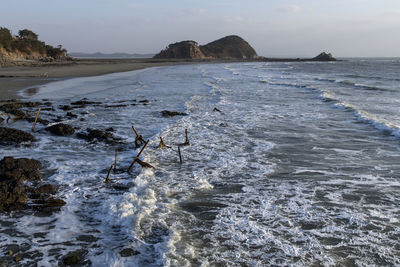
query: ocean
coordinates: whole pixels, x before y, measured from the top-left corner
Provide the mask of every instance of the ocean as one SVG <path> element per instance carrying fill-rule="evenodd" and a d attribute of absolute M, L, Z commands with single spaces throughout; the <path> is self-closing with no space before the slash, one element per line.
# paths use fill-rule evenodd
<path fill-rule="evenodd" d="M 112 127 L 115 135 L 124 140 L 123 144 L 89 143 L 75 136 L 61 137 L 51 135 L 38 123 L 37 141 L 30 146 L 2 147 L 1 156 L 36 158 L 44 163 L 48 181 L 61 187 L 57 195 L 68 203 L 49 217 L 27 212 L 0 215 L 2 254 L 10 244 L 24 245 L 26 254 L 19 265 L 55 266 L 68 251 L 84 251 L 87 266 L 391 266 L 400 266 L 400 58 L 384 58 L 380 59 L 347 59 L 335 62 L 260 62 L 207 64 L 161 67 L 95 77 L 77 78 L 45 84 L 33 95 L 29 89 L 21 93 L 28 100 L 47 100 L 53 103 L 54 111 L 42 111 L 41 118 L 52 120 L 60 116 L 64 122 L 83 132 L 86 128 L 105 129 Z M 150 169 L 135 165 L 130 173 L 125 172 L 140 149 L 135 147 L 132 124 L 149 143 L 140 158 L 156 168 Z M 85 98 L 102 104 L 88 105 L 72 110 L 78 117 L 66 119 L 65 112 L 60 107 Z M 118 171 L 110 175 L 111 183 L 103 183 L 110 165 L 114 163 L 115 149 L 118 149 Z M 184 112 L 189 116 L 162 117 L 161 110 Z M 16 120 L 10 127 L 30 130 L 31 123 Z M 182 164 L 178 155 L 178 144 L 185 142 L 186 128 L 191 146 L 181 146 Z M 161 137 L 171 148 L 157 149 Z"/>

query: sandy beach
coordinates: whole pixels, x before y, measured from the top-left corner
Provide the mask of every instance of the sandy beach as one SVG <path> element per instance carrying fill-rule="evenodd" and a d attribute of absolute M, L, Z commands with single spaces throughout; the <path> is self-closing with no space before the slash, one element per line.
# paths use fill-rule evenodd
<path fill-rule="evenodd" d="M 192 64 L 199 61 L 175 60 L 164 60 L 142 59 L 79 59 L 70 62 L 54 63 L 43 63 L 39 65 L 8 67 L 0 67 L 0 99 L 18 98 L 17 91 L 27 88 L 58 80 L 79 77 L 103 75 L 110 73 L 123 72 L 159 66 L 164 66 L 182 64 Z"/>

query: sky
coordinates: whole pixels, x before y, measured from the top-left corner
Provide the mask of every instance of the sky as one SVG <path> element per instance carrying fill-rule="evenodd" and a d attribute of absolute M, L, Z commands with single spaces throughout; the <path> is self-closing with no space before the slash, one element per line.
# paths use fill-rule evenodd
<path fill-rule="evenodd" d="M 55 46 L 60 44 L 70 52 L 101 52 L 156 53 L 165 48 L 168 44 L 184 40 L 194 40 L 202 45 L 228 35 L 239 35 L 251 44 L 259 55 L 270 57 L 312 57 L 323 51 L 330 52 L 337 57 L 400 57 L 400 0 L 223 0 L 141 0 L 20 0 L 16 1 L 0 0 L 0 27 L 7 27 L 16 35 L 19 30 L 27 28 L 38 34 L 40 40 Z"/>

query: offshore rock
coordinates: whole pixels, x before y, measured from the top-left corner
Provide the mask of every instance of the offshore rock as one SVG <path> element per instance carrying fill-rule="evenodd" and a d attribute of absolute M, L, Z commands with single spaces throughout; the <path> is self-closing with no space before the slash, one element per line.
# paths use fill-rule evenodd
<path fill-rule="evenodd" d="M 103 142 L 109 144 L 115 144 L 122 143 L 122 141 L 120 138 L 116 137 L 110 132 L 97 129 L 92 129 L 88 128 L 86 134 L 85 132 L 81 132 L 77 133 L 77 137 L 81 139 L 83 139 L 89 142 L 97 142 L 95 141 Z"/>
<path fill-rule="evenodd" d="M 313 58 L 312 59 L 312 60 L 317 61 L 337 61 L 337 59 L 333 57 L 331 53 L 321 52 L 323 53 L 321 53 L 317 56 Z"/>
<path fill-rule="evenodd" d="M 91 264 L 90 260 L 86 259 L 85 258 L 85 257 L 88 252 L 89 251 L 85 250 L 81 249 L 81 250 L 72 251 L 61 257 L 61 261 L 59 262 L 59 266 L 91 266 Z"/>
<path fill-rule="evenodd" d="M 162 112 L 161 110 L 161 115 L 164 117 L 182 116 L 186 116 L 189 115 L 183 112 L 172 111 L 164 110 L 163 110 Z"/>
<path fill-rule="evenodd" d="M 75 131 L 73 127 L 69 125 L 63 123 L 59 123 L 57 124 L 56 124 L 46 128 L 46 130 L 51 132 L 53 134 L 60 136 L 68 136 L 74 134 Z"/>

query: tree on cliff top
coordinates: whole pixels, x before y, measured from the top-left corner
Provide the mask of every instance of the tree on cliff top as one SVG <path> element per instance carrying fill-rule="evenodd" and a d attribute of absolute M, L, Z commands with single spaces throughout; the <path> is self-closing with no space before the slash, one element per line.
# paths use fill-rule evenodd
<path fill-rule="evenodd" d="M 20 38 L 24 39 L 33 40 L 38 40 L 38 35 L 35 33 L 27 29 L 23 29 L 25 30 L 20 30 L 18 33 Z"/>
<path fill-rule="evenodd" d="M 2 27 L 0 27 L 0 45 L 4 47 L 5 49 L 10 50 L 11 48 L 11 44 L 13 40 L 10 30 L 6 28 Z"/>

